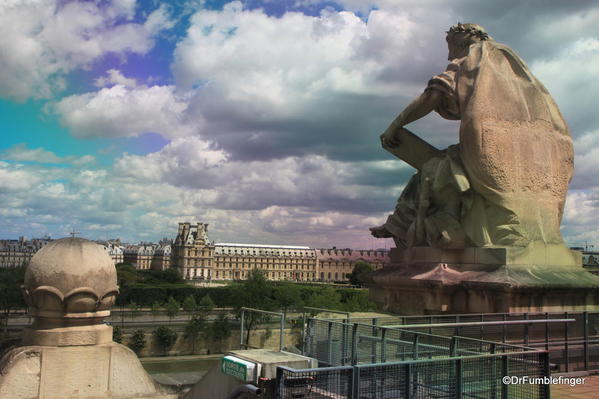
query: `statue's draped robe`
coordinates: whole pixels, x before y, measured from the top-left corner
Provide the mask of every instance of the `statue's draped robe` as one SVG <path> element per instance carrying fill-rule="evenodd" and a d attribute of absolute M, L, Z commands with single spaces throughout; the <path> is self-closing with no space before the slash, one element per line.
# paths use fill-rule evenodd
<path fill-rule="evenodd" d="M 448 231 L 459 239 L 437 245 L 435 237 L 426 237 L 429 245 L 451 247 L 462 246 L 465 234 L 466 244 L 475 246 L 508 245 L 526 246 L 532 241 L 551 243 L 563 242 L 559 230 L 568 184 L 573 174 L 573 145 L 567 126 L 557 106 L 544 86 L 534 77 L 521 59 L 507 46 L 488 40 L 472 44 L 466 57 L 450 61 L 446 71 L 430 80 L 427 90 L 439 90 L 444 94 L 443 100 L 436 110 L 444 118 L 461 120 L 458 154 L 435 161 L 438 165 L 427 165 L 433 172 L 421 170 L 400 198 L 395 214 L 388 219 L 386 226 L 397 237 L 398 229 L 402 229 L 400 236 L 410 229 L 414 230 L 414 220 L 422 192 L 421 187 L 424 177 L 428 175 L 433 187 L 442 188 L 448 181 L 461 198 L 459 213 L 448 211 L 455 216 L 455 223 L 450 223 Z M 443 206 L 443 193 L 432 190 L 432 204 L 425 217 L 431 221 Z M 434 176 L 449 168 L 453 173 L 453 179 L 436 182 Z M 404 245 L 419 245 L 418 240 L 400 239 Z M 439 225 L 434 234 L 444 229 Z M 456 222 L 462 230 L 456 230 Z"/>

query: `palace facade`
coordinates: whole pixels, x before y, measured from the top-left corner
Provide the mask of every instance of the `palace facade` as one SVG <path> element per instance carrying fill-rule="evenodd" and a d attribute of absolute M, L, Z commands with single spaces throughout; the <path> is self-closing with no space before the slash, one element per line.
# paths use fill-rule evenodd
<path fill-rule="evenodd" d="M 351 273 L 356 262 L 361 261 L 369 263 L 375 270 L 389 263 L 388 252 L 383 250 L 315 249 L 305 246 L 264 245 L 231 243 L 212 243 L 208 238 L 208 223 L 179 223 L 178 233 L 172 248 L 172 267 L 176 268 L 184 279 L 193 280 L 232 280 L 245 279 L 252 269 L 262 269 L 270 280 L 341 282 L 348 280 L 347 274 Z"/>

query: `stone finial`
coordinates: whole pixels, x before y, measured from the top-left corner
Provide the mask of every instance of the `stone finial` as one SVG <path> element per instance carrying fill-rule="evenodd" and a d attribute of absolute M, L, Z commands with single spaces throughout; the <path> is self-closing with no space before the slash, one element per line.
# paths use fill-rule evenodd
<path fill-rule="evenodd" d="M 23 342 L 27 345 L 64 346 L 79 345 L 93 345 L 112 341 L 112 328 L 102 322 L 110 313 L 109 308 L 114 304 L 118 291 L 116 270 L 110 257 L 102 247 L 88 240 L 72 237 L 53 241 L 45 246 L 33 256 L 26 271 L 24 284 L 22 288 L 24 297 L 29 307 L 29 312 L 35 319 L 34 323 L 24 331 Z"/>

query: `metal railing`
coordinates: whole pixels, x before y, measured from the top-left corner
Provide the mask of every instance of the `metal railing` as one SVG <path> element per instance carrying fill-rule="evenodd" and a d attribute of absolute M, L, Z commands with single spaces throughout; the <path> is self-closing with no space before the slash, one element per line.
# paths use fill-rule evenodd
<path fill-rule="evenodd" d="M 267 311 L 251 308 L 242 307 L 241 310 L 240 337 L 240 349 L 256 348 L 249 345 L 249 337 L 246 342 L 244 335 L 246 325 L 246 321 L 248 313 L 250 318 L 256 318 L 249 323 L 252 324 L 255 322 L 270 322 L 268 316 L 275 316 L 280 317 L 280 322 L 279 327 L 280 331 L 279 346 L 279 351 L 283 350 L 284 342 L 285 318 L 285 313 Z M 267 315 L 267 320 L 262 320 L 256 317 L 255 314 L 263 315 Z"/>
<path fill-rule="evenodd" d="M 318 360 L 321 365 L 334 366 L 354 365 L 366 363 L 380 363 L 409 360 L 430 359 L 438 357 L 470 356 L 485 353 L 504 353 L 524 351 L 539 351 L 528 347 L 457 336 L 451 337 L 431 334 L 392 327 L 385 327 L 331 320 L 309 319 L 304 354 Z"/>
<path fill-rule="evenodd" d="M 391 326 L 448 336 L 456 335 L 491 341 L 521 345 L 548 350 L 551 363 L 559 365 L 560 371 L 565 372 L 599 370 L 599 312 L 550 312 L 534 313 L 498 313 L 476 314 L 402 316 L 368 318 L 352 318 L 353 321 L 374 326 Z"/>
<path fill-rule="evenodd" d="M 502 399 L 513 398 L 546 399 L 550 397 L 549 384 L 523 384 L 509 385 L 502 382 L 504 377 L 525 376 L 531 378 L 549 376 L 549 363 L 546 351 L 522 351 L 507 353 L 483 354 L 468 357 L 458 356 L 384 363 L 297 370 L 281 366 L 277 368 L 276 397 L 280 399 L 319 399 L 323 398 L 348 399 L 386 398 L 403 399 L 453 398 Z"/>

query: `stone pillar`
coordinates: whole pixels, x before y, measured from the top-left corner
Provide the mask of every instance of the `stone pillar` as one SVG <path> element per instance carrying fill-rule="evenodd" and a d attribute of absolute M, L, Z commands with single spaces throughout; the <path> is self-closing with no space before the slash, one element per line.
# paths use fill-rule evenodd
<path fill-rule="evenodd" d="M 136 355 L 128 348 L 112 341 L 112 327 L 104 324 L 118 293 L 116 270 L 111 258 L 101 246 L 82 238 L 65 238 L 47 244 L 32 259 L 26 271 L 22 291 L 34 322 L 23 331 L 22 346 L 15 347 L 0 355 L 0 398 L 39 399 L 69 398 L 76 399 L 106 398 L 119 399 L 139 398 L 154 399 L 175 399 L 177 395 L 154 381 L 144 370 Z"/>

